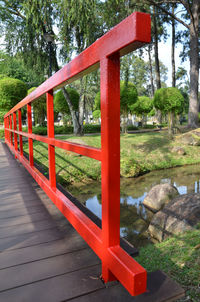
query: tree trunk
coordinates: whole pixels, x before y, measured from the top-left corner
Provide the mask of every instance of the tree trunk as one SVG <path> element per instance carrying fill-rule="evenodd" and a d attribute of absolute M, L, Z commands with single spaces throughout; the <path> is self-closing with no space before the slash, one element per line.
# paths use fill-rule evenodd
<path fill-rule="evenodd" d="M 172 38 L 171 55 L 172 71 L 172 87 L 176 87 L 176 83 L 175 70 L 175 20 L 176 19 L 172 18 Z M 172 8 L 172 13 L 173 15 L 175 10 L 175 6 L 173 3 Z"/>
<path fill-rule="evenodd" d="M 155 67 L 156 81 L 156 85 L 157 89 L 159 89 L 161 88 L 160 71 L 159 61 L 158 50 L 158 34 L 156 18 L 156 13 L 155 11 L 156 9 L 154 5 L 153 10 L 153 24 L 154 32 L 153 30 L 154 40 L 154 45 L 155 63 Z M 162 122 L 162 115 L 160 110 L 156 110 L 156 118 L 159 124 L 163 123 Z"/>
<path fill-rule="evenodd" d="M 199 36 L 199 25 L 200 5 L 199 0 L 195 0 L 193 1 L 192 10 L 193 20 L 191 20 L 190 29 L 190 99 L 189 103 L 188 122 L 188 127 L 193 128 L 197 128 L 198 126 L 198 94 L 199 72 L 199 40 L 198 42 Z"/>
<path fill-rule="evenodd" d="M 80 133 L 78 134 L 83 135 L 83 122 L 84 118 L 85 106 L 85 96 L 84 94 L 80 97 L 79 106 L 79 117 Z"/>
<path fill-rule="evenodd" d="M 152 63 L 151 54 L 151 49 L 152 51 L 151 45 L 148 45 L 148 49 L 149 65 L 150 74 L 151 90 L 151 97 L 153 97 L 155 92 L 154 86 L 153 73 Z"/>
<path fill-rule="evenodd" d="M 79 120 L 74 109 L 71 101 L 69 95 L 64 87 L 62 89 L 64 97 L 65 97 L 68 107 L 69 105 L 70 112 L 72 119 L 73 126 L 74 130 L 74 135 L 78 136 L 81 135 L 82 135 L 82 128 L 79 122 Z M 56 49 L 53 49 L 52 54 L 53 55 L 54 65 L 55 71 L 58 71 L 59 69 L 58 63 L 56 55 Z"/>
<path fill-rule="evenodd" d="M 168 131 L 169 139 L 173 139 L 173 113 L 172 112 L 168 112 Z"/>
<path fill-rule="evenodd" d="M 69 95 L 64 87 L 63 86 L 62 90 L 65 98 L 70 110 L 70 113 L 72 117 L 72 121 L 74 129 L 74 135 L 80 135 L 81 133 L 81 129 L 78 118 L 77 119 L 76 113 L 73 108 Z"/>
<path fill-rule="evenodd" d="M 160 71 L 159 61 L 158 52 L 158 34 L 156 18 L 155 6 L 153 9 L 153 22 L 154 34 L 153 32 L 154 36 L 154 45 L 155 61 L 155 67 L 156 79 L 156 83 L 157 89 L 159 89 L 161 88 Z"/>

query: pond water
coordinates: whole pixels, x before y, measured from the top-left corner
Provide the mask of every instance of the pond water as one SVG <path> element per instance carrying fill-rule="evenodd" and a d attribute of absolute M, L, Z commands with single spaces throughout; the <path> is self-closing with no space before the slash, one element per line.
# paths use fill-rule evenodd
<path fill-rule="evenodd" d="M 196 193 L 200 193 L 200 165 L 191 165 L 193 166 L 188 166 L 169 169 L 156 171 L 151 172 L 137 178 L 121 178 L 121 196 L 120 200 L 121 208 L 120 217 L 121 229 L 120 227 L 121 236 L 126 238 L 130 242 L 137 247 L 143 246 L 151 241 L 147 232 L 148 226 L 153 214 L 153 213 L 145 208 L 143 204 L 143 200 L 152 187 L 157 184 L 168 183 L 174 185 L 178 190 L 180 194 Z M 101 184 L 97 182 L 93 182 L 90 184 L 84 185 L 82 183 L 71 186 L 67 188 L 72 194 L 82 202 L 95 214 L 101 219 Z"/>

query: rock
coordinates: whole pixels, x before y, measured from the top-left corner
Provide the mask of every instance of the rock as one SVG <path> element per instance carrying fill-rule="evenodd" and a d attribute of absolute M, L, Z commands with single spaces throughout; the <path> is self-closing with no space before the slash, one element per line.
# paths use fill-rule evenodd
<path fill-rule="evenodd" d="M 193 130 L 176 137 L 176 141 L 177 140 L 183 144 L 187 145 L 200 146 L 200 128 Z"/>
<path fill-rule="evenodd" d="M 179 147 L 173 147 L 171 151 L 174 153 L 177 153 L 179 155 L 185 155 L 186 153 L 184 149 L 185 148 Z"/>
<path fill-rule="evenodd" d="M 144 205 L 149 208 L 153 211 L 156 212 L 163 208 L 164 205 L 166 204 L 178 195 L 179 195 L 178 191 L 175 187 L 171 185 L 166 183 L 167 184 L 160 184 L 153 187 L 149 192 L 145 198 L 143 202 Z"/>
<path fill-rule="evenodd" d="M 151 236 L 155 238 L 160 241 L 160 242 L 166 238 L 171 235 L 175 235 L 186 231 L 192 229 L 200 220 L 200 194 L 188 194 L 186 195 L 182 195 L 174 199 L 163 208 L 162 210 L 155 214 L 149 226 L 148 230 Z"/>

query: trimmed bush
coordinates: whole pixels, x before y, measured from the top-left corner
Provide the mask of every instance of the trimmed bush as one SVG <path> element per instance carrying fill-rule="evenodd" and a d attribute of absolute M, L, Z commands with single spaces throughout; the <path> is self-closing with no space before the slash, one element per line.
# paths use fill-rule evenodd
<path fill-rule="evenodd" d="M 161 110 L 161 112 L 166 113 L 170 112 L 179 113 L 181 110 L 184 103 L 184 99 L 181 93 L 177 88 L 173 87 L 167 87 L 169 88 L 164 88 L 158 89 L 155 93 L 153 101 L 154 103 L 155 108 Z"/>
<path fill-rule="evenodd" d="M 97 133 L 101 132 L 101 125 L 97 125 L 87 124 L 83 126 L 83 129 L 84 133 Z"/>
<path fill-rule="evenodd" d="M 27 88 L 25 84 L 21 81 L 17 79 L 7 77 L 5 78 L 0 79 L 0 120 L 3 121 L 3 117 L 6 112 L 8 111 L 19 102 L 27 95 Z"/>
<path fill-rule="evenodd" d="M 134 130 L 138 130 L 138 127 L 133 125 L 129 125 L 128 127 L 127 125 L 127 130 L 129 131 Z"/>

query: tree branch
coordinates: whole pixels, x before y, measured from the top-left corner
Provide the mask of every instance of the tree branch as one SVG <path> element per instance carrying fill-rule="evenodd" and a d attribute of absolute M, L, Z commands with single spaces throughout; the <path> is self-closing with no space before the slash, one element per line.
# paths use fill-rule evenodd
<path fill-rule="evenodd" d="M 177 3 L 177 1 L 173 2 L 175 1 L 166 1 L 158 3 L 153 0 L 146 0 L 147 3 L 155 6 L 160 9 L 166 14 L 170 16 L 183 25 L 188 29 L 190 28 L 189 25 L 179 18 L 174 14 L 170 12 L 164 8 L 159 4 L 161 4 L 166 3 Z M 179 0 L 181 1 L 183 0 Z"/>
<path fill-rule="evenodd" d="M 8 7 L 8 11 L 12 14 L 20 17 L 24 20 L 26 19 L 24 15 L 23 16 L 19 10 L 18 12 L 18 9 L 14 7 L 10 4 L 8 0 L 4 0 L 4 2 L 7 6 Z"/>

